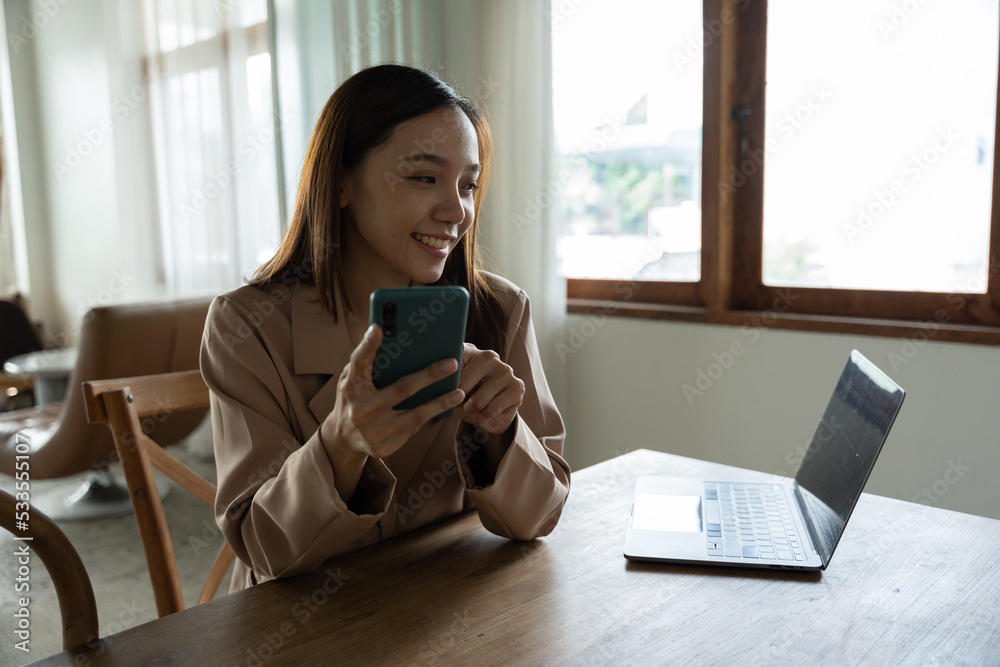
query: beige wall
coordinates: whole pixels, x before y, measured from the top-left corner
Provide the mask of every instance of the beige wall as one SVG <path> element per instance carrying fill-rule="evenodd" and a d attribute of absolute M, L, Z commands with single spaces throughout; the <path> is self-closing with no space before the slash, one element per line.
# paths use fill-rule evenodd
<path fill-rule="evenodd" d="M 564 366 L 551 372 L 565 372 L 569 396 L 562 406 L 568 425 L 567 457 L 575 469 L 641 447 L 776 473 L 795 474 L 798 448 L 807 445 L 851 349 L 856 347 L 907 390 L 905 402 L 865 490 L 869 492 L 1000 519 L 1000 348 L 937 343 L 911 347 L 899 339 L 740 328 L 615 318 L 596 323 L 583 316 L 571 316 L 562 341 L 573 353 L 564 352 Z M 702 395 L 684 396 L 683 385 L 696 386 L 699 370 L 717 377 Z M 717 359 L 738 340 L 746 350 L 725 369 Z"/>

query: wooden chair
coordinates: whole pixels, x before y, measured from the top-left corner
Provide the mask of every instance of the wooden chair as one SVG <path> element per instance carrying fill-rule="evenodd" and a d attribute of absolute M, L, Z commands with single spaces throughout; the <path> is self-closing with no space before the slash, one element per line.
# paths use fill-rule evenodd
<path fill-rule="evenodd" d="M 87 571 L 78 553 L 64 533 L 48 516 L 30 505 L 27 511 L 27 522 L 30 528 L 26 533 L 18 527 L 16 514 L 22 514 L 23 508 L 10 493 L 0 490 L 0 526 L 19 537 L 28 537 L 32 539 L 14 543 L 27 546 L 38 555 L 50 574 L 60 607 L 64 650 L 80 647 L 97 638 L 99 630 L 97 607 L 93 588 Z M 7 641 L 17 641 L 8 636 Z M 19 597 L 15 591 L 15 600 Z"/>
<path fill-rule="evenodd" d="M 210 506 L 214 506 L 216 487 L 201 477 L 162 448 L 142 431 L 142 420 L 205 407 L 209 405 L 209 392 L 198 370 L 139 377 L 85 382 L 83 386 L 88 422 L 107 424 L 111 430 L 123 469 L 143 543 L 159 617 L 181 610 L 185 607 L 171 540 L 152 470 L 154 465 L 179 485 Z M 200 604 L 213 598 L 235 555 L 227 542 L 220 551 L 198 600 Z"/>
<path fill-rule="evenodd" d="M 198 369 L 200 345 L 205 322 L 212 298 L 201 296 L 101 306 L 90 309 L 84 317 L 80 332 L 77 360 L 69 380 L 66 400 L 0 414 L 0 473 L 14 476 L 15 449 L 20 441 L 31 443 L 31 480 L 62 478 L 84 472 L 91 473 L 83 488 L 56 498 L 41 496 L 34 501 L 53 519 L 88 518 L 128 513 L 131 509 L 126 490 L 115 484 L 109 467 L 118 458 L 111 433 L 105 427 L 87 422 L 81 384 L 86 381 L 149 375 Z M 156 421 L 154 437 L 162 446 L 179 441 L 189 435 L 203 420 L 207 409 L 189 411 Z"/>

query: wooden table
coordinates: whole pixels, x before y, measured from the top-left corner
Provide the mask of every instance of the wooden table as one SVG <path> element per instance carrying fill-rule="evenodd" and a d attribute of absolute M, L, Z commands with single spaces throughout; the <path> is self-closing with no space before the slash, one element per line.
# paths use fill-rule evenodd
<path fill-rule="evenodd" d="M 473 513 L 340 557 L 314 573 L 264 584 L 107 637 L 95 650 L 61 653 L 38 664 L 139 665 L 197 664 L 389 665 L 446 663 L 484 665 L 713 665 L 1000 664 L 1000 521 L 864 494 L 828 569 L 821 574 L 633 563 L 622 558 L 622 546 L 636 476 L 643 474 L 704 475 L 722 478 L 768 475 L 641 449 L 574 474 L 572 491 L 559 526 L 550 536 L 530 543 L 510 542 L 487 533 Z"/>

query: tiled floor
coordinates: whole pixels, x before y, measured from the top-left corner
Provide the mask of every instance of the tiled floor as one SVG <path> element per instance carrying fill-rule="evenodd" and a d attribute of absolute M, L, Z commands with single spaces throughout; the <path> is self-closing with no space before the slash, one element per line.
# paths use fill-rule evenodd
<path fill-rule="evenodd" d="M 59 525 L 79 552 L 91 578 L 97 601 L 101 637 L 113 634 L 156 618 L 156 611 L 144 555 L 134 516 L 129 514 L 121 517 L 83 521 L 61 521 Z M 26 594 L 14 591 L 16 566 L 13 541 L 0 529 L 0 665 L 21 665 L 62 651 L 58 602 L 48 574 L 38 557 L 32 557 L 30 567 L 30 654 L 15 649 L 13 615 L 16 598 Z M 222 537 L 215 524 L 212 510 L 175 484 L 163 502 L 187 605 L 195 603 L 211 565 L 222 543 Z M 186 441 L 169 448 L 171 453 L 207 479 L 215 482 L 215 468 L 210 456 L 210 432 L 207 421 Z M 31 487 L 32 493 L 42 492 L 55 484 L 66 485 L 65 480 L 33 480 Z M 0 474 L 0 487 L 12 492 L 14 479 Z M 221 586 L 220 595 L 228 591 L 228 575 Z"/>

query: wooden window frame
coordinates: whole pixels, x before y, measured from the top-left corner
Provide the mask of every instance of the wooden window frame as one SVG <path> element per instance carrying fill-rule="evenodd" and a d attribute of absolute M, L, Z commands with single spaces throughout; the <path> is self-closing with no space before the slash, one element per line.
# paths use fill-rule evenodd
<path fill-rule="evenodd" d="M 697 282 L 660 282 L 627 280 L 567 279 L 567 310 L 571 313 L 593 313 L 642 318 L 869 335 L 1000 346 L 1000 163 L 1000 112 L 995 133 L 991 224 L 985 294 L 927 292 L 771 286 L 763 283 L 763 169 L 757 169 L 729 196 L 721 196 L 718 186 L 737 162 L 740 137 L 731 110 L 741 104 L 753 111 L 745 125 L 750 151 L 763 151 L 765 126 L 764 96 L 767 12 L 767 0 L 705 0 L 702 186 L 702 230 L 701 279 Z M 1000 102 L 1000 81 L 996 97 Z"/>

